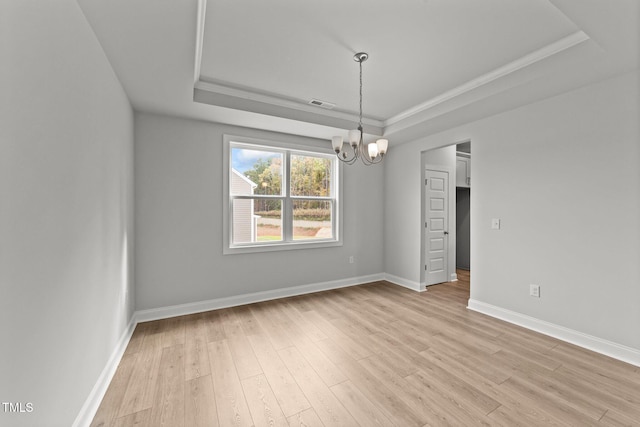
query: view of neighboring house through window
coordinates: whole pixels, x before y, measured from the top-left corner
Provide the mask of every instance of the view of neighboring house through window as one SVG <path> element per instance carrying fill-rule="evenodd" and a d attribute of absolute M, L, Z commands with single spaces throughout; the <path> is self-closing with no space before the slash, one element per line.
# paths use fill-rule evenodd
<path fill-rule="evenodd" d="M 337 240 L 336 214 L 337 216 L 336 164 L 335 157 L 329 154 L 319 153 L 237 142 L 229 142 L 229 231 L 231 247 L 261 246 L 313 243 Z"/>

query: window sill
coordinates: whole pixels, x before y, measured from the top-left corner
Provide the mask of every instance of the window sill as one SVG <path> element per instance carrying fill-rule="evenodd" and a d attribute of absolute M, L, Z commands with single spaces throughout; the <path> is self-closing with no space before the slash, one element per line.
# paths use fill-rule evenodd
<path fill-rule="evenodd" d="M 280 243 L 276 244 L 243 245 L 239 246 L 226 247 L 222 250 L 224 255 L 233 255 L 250 253 L 271 252 L 277 251 L 298 250 L 334 247 L 342 246 L 344 244 L 339 240 L 329 240 L 325 241 L 303 242 Z"/>

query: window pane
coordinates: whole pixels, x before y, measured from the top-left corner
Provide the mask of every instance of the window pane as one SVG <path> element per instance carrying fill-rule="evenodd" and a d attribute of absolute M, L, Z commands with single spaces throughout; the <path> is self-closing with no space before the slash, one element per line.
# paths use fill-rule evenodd
<path fill-rule="evenodd" d="M 314 239 L 328 239 L 333 238 L 332 225 L 332 202 L 323 200 L 293 200 L 293 240 Z"/>
<path fill-rule="evenodd" d="M 319 197 L 331 197 L 332 163 L 332 158 L 297 155 L 291 154 L 291 160 L 290 183 L 292 196 Z"/>
<path fill-rule="evenodd" d="M 276 200 L 234 199 L 232 204 L 233 230 L 232 242 L 236 244 L 262 242 L 271 241 L 282 241 L 282 200 Z"/>
<path fill-rule="evenodd" d="M 232 195 L 248 195 L 252 194 L 271 195 L 282 195 L 282 174 L 283 154 L 265 150 L 258 150 L 235 147 L 231 147 L 231 155 L 232 173 L 230 190 Z"/>

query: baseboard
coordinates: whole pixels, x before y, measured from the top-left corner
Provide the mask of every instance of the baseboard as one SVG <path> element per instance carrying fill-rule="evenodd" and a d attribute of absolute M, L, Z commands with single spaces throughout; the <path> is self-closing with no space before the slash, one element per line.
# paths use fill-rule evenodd
<path fill-rule="evenodd" d="M 421 292 L 426 291 L 426 287 L 420 283 L 412 281 L 393 275 L 384 273 L 384 280 L 385 280 L 393 284 L 397 285 L 416 291 Z"/>
<path fill-rule="evenodd" d="M 636 366 L 640 366 L 640 350 L 629 347 L 593 336 L 548 322 L 512 311 L 475 300 L 469 299 L 467 308 L 507 322 L 515 324 L 526 328 L 596 352 L 622 361 Z"/>
<path fill-rule="evenodd" d="M 386 276 L 383 274 L 370 275 L 338 280 L 298 286 L 222 298 L 158 308 L 138 311 L 136 313 L 136 318 L 137 322 L 143 322 L 191 314 L 225 308 L 294 296 L 351 286 L 377 281 L 384 280 Z"/>
<path fill-rule="evenodd" d="M 121 336 L 109 360 L 99 376 L 97 381 L 71 427 L 84 427 L 90 425 L 109 386 L 130 340 L 137 323 L 135 313 L 131 319 L 125 330 Z"/>

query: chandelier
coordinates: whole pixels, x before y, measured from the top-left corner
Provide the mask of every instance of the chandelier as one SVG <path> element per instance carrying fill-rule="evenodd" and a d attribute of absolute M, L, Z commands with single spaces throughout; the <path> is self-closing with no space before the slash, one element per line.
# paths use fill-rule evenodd
<path fill-rule="evenodd" d="M 336 136 L 332 137 L 332 145 L 338 159 L 343 162 L 350 165 L 355 163 L 359 159 L 366 165 L 370 165 L 380 163 L 383 159 L 388 147 L 388 139 L 379 139 L 374 143 L 365 144 L 363 138 L 362 111 L 362 63 L 368 59 L 369 55 L 363 51 L 354 55 L 354 61 L 359 63 L 360 74 L 359 111 L 359 118 L 358 129 L 348 131 L 348 141 L 352 151 L 348 153 L 343 147 L 344 141 L 342 136 Z"/>

